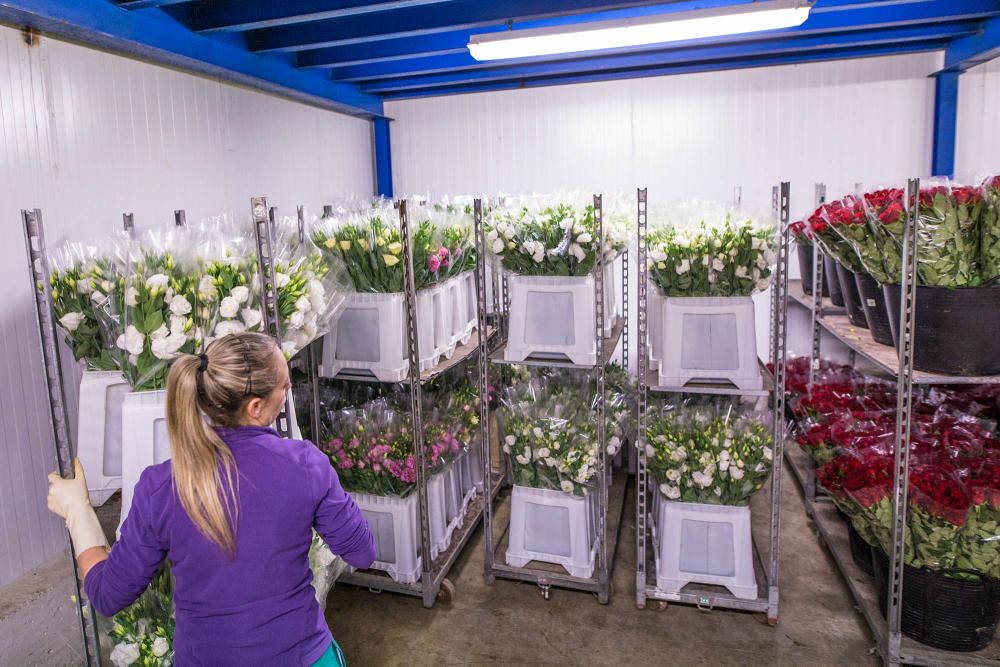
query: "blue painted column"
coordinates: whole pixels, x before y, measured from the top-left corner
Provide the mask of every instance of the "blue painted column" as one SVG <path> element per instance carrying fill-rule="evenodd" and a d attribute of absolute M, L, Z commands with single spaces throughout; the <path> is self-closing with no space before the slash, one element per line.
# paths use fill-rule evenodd
<path fill-rule="evenodd" d="M 957 131 L 958 91 L 960 72 L 941 72 L 936 74 L 933 133 L 932 176 L 954 177 L 956 135 Z"/>
<path fill-rule="evenodd" d="M 389 198 L 393 196 L 392 168 L 391 155 L 390 128 L 390 119 L 383 117 L 377 117 L 373 119 L 374 140 L 374 154 L 376 189 L 377 194 Z"/>

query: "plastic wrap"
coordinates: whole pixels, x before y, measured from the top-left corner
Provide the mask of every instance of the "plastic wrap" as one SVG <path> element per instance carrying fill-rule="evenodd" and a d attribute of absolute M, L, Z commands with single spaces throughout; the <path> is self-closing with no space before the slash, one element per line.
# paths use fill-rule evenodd
<path fill-rule="evenodd" d="M 99 325 L 98 314 L 120 284 L 120 267 L 115 258 L 110 240 L 96 243 L 82 243 L 68 242 L 49 253 L 50 281 L 54 320 L 65 334 L 65 340 L 77 361 L 83 361 L 88 370 L 99 371 L 109 371 L 118 369 L 116 358 L 107 347 Z"/>
<path fill-rule="evenodd" d="M 346 300 L 345 281 L 342 274 L 343 268 L 330 263 L 308 235 L 299 241 L 297 221 L 286 217 L 274 228 L 274 267 L 277 292 L 277 309 L 281 320 L 282 350 L 289 360 L 311 342 L 328 331 L 330 323 L 339 312 Z"/>
<path fill-rule="evenodd" d="M 416 480 L 416 463 L 413 451 L 412 426 L 408 415 L 394 411 L 383 401 L 376 401 L 361 409 L 353 409 L 331 412 L 326 415 L 330 438 L 323 446 L 338 474 L 343 487 L 349 491 L 385 496 L 406 496 L 413 490 Z"/>
<path fill-rule="evenodd" d="M 323 539 L 313 530 L 312 535 L 312 542 L 309 552 L 309 561 L 312 574 L 312 584 L 315 590 L 317 602 L 319 603 L 321 610 L 325 611 L 328 595 L 338 577 L 349 567 L 344 560 L 333 554 Z"/>
<path fill-rule="evenodd" d="M 852 271 L 856 271 L 862 268 L 860 261 L 853 247 L 847 242 L 843 236 L 834 230 L 836 226 L 848 224 L 852 225 L 857 224 L 859 216 L 863 216 L 863 210 L 855 198 L 849 197 L 842 200 L 836 200 L 823 205 L 816 209 L 808 219 L 814 240 L 820 247 L 824 254 Z"/>
<path fill-rule="evenodd" d="M 175 609 L 172 596 L 173 582 L 168 563 L 165 562 L 148 587 L 132 605 L 115 615 L 111 620 L 111 628 L 106 632 L 113 648 L 107 660 L 116 667 L 124 667 L 132 664 L 153 667 L 170 667 L 174 661 L 173 645 L 175 625 Z"/>
<path fill-rule="evenodd" d="M 622 208 L 614 205 L 616 198 L 610 196 L 603 212 L 604 243 L 595 238 L 594 210 L 592 202 L 576 194 L 560 198 L 556 196 L 538 196 L 507 199 L 505 206 L 492 209 L 485 220 L 486 245 L 493 258 L 501 262 L 504 269 L 516 274 L 532 276 L 584 276 L 592 272 L 598 252 L 602 250 L 606 259 L 610 259 L 627 248 L 631 235 L 628 217 Z"/>
<path fill-rule="evenodd" d="M 652 211 L 648 239 L 648 264 L 650 278 L 665 297 L 718 297 L 747 296 L 768 288 L 775 257 L 775 238 L 773 221 L 757 221 L 742 211 L 711 202 L 691 202 L 666 210 L 661 209 Z"/>
<path fill-rule="evenodd" d="M 431 207 L 431 219 L 435 227 L 439 232 L 439 237 L 432 247 L 433 251 L 428 257 L 428 267 L 439 282 L 475 269 L 476 261 L 472 201 L 469 197 L 444 198 Z"/>
<path fill-rule="evenodd" d="M 752 495 L 762 487 L 769 477 L 773 458 L 772 435 L 764 414 L 754 412 L 738 402 L 723 400 L 711 402 L 684 403 L 677 407 L 665 407 L 659 416 L 649 418 L 645 443 L 648 467 L 665 498 L 685 502 L 727 505 L 746 505 Z"/>
<path fill-rule="evenodd" d="M 984 283 L 992 283 L 1000 274 L 1000 175 L 987 178 L 982 185 L 982 194 L 984 205 L 981 223 L 981 240 L 980 253 L 982 278 Z"/>
<path fill-rule="evenodd" d="M 210 309 L 200 314 L 199 319 L 205 333 L 206 345 L 218 337 L 244 331 L 260 331 L 262 327 L 262 306 L 259 285 L 254 279 L 257 269 L 256 255 L 253 242 L 247 235 L 248 230 L 232 225 L 221 225 L 218 229 L 202 231 L 192 239 L 194 257 L 201 274 L 198 281 L 197 292 L 203 308 Z"/>

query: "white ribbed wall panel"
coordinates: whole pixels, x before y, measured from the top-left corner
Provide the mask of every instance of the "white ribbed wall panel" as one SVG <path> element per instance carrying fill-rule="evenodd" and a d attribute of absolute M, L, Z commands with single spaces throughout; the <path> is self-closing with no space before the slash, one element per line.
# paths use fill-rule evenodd
<path fill-rule="evenodd" d="M 855 183 L 897 182 L 929 171 L 934 83 L 925 77 L 940 67 L 941 53 L 924 54 L 463 95 L 386 103 L 386 112 L 391 118 L 396 192 L 527 192 L 577 188 L 587 191 L 631 191 L 640 186 L 648 186 L 651 199 L 731 198 L 734 185 L 742 185 L 744 202 L 770 207 L 770 186 L 781 178 L 793 181 L 793 210 L 800 213 L 812 203 L 814 181 L 826 181 L 831 197 L 853 190 Z"/>
<path fill-rule="evenodd" d="M 266 194 L 281 213 L 293 215 L 298 203 L 314 211 L 342 194 L 371 195 L 373 188 L 370 123 L 150 64 L 44 38 L 40 46 L 29 48 L 16 30 L 0 27 L 0 228 L 6 231 L 0 251 L 0 281 L 5 297 L 0 302 L 0 486 L 0 585 L 13 579 L 64 547 L 60 526 L 45 509 L 45 473 L 55 468 L 19 215 L 21 207 L 42 208 L 50 247 L 68 238 L 81 239 L 118 229 L 124 211 L 134 211 L 138 229 L 172 223 L 172 210 L 184 207 L 190 222 L 219 213 L 249 214 L 249 197 Z M 66 363 L 71 417 L 75 419 L 77 369 Z"/>
<path fill-rule="evenodd" d="M 970 69 L 959 77 L 959 106 L 956 148 L 956 177 L 967 182 L 976 181 L 987 175 L 1000 174 L 1000 58 Z"/>

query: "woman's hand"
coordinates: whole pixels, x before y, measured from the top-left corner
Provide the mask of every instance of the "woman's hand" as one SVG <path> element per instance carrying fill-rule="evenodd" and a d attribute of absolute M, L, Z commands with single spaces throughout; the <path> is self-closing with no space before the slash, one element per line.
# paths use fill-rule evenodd
<path fill-rule="evenodd" d="M 96 547 L 108 548 L 106 538 L 95 513 L 91 506 L 84 472 L 79 460 L 74 459 L 74 479 L 65 479 L 55 472 L 48 474 L 49 488 L 47 503 L 49 510 L 64 519 L 71 536 L 75 555 L 78 559 L 83 552 Z"/>

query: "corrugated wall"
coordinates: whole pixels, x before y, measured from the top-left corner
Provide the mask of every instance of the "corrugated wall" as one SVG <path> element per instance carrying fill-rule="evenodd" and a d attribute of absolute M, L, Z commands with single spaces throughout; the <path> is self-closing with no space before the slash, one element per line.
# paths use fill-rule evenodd
<path fill-rule="evenodd" d="M 959 89 L 959 116 L 956 152 L 956 177 L 966 180 L 977 180 L 985 176 L 1000 173 L 1000 59 L 996 59 L 961 74 Z"/>
<path fill-rule="evenodd" d="M 40 364 L 19 215 L 21 207 L 42 208 L 49 244 L 103 233 L 119 227 L 122 211 L 135 211 L 138 229 L 172 223 L 172 210 L 184 207 L 190 221 L 221 213 L 247 214 L 251 195 L 265 194 L 280 211 L 293 215 L 297 203 L 316 211 L 323 203 L 343 194 L 371 195 L 373 188 L 370 123 L 164 68 L 49 39 L 29 48 L 16 30 L 0 26 L 0 228 L 5 232 L 0 247 L 0 498 L 0 586 L 64 548 L 60 526 L 45 509 L 45 473 L 54 468 Z M 70 404 L 74 419 L 76 398 L 70 381 Z M 67 371 L 75 381 L 75 370 L 67 363 Z"/>
<path fill-rule="evenodd" d="M 926 76 L 941 65 L 940 53 L 846 61 L 477 94 L 387 103 L 386 113 L 397 120 L 392 127 L 395 186 L 398 192 L 541 191 L 570 188 L 629 191 L 647 185 L 651 199 L 707 198 L 730 200 L 735 185 L 742 185 L 744 201 L 769 206 L 771 185 L 782 178 L 793 181 L 793 209 L 802 211 L 812 203 L 814 181 L 826 181 L 831 197 L 852 190 L 856 182 L 872 184 L 924 174 L 929 168 L 933 86 Z"/>

